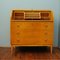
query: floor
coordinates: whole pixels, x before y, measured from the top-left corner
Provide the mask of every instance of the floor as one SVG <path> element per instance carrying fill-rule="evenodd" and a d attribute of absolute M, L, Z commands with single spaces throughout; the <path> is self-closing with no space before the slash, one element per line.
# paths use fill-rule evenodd
<path fill-rule="evenodd" d="M 54 53 L 50 54 L 50 49 L 47 47 L 29 47 L 31 48 L 27 47 L 19 47 L 15 48 L 14 52 L 15 51 L 11 56 L 11 49 L 7 47 L 0 47 L 0 60 L 60 60 L 60 49 L 58 48 L 53 48 L 53 52 Z"/>

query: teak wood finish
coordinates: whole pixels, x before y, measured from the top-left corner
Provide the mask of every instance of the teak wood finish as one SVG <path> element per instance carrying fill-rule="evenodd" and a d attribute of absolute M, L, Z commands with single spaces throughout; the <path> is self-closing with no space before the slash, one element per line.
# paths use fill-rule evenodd
<path fill-rule="evenodd" d="M 52 52 L 53 43 L 54 33 L 54 25 L 53 12 L 48 10 L 14 10 L 13 9 L 10 23 L 10 27 L 11 35 L 10 33 L 11 39 L 11 50 L 14 50 L 12 49 L 18 46 L 46 46 L 51 47 L 51 54 Z"/>

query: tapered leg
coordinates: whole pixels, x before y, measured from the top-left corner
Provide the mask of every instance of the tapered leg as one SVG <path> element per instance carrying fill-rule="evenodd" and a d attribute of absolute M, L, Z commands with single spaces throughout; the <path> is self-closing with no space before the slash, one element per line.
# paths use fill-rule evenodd
<path fill-rule="evenodd" d="M 11 57 L 13 53 L 13 46 L 11 46 Z"/>
<path fill-rule="evenodd" d="M 52 53 L 52 46 L 50 47 L 51 49 L 51 55 Z"/>
<path fill-rule="evenodd" d="M 15 51 L 14 48 L 15 50 L 15 46 L 11 46 L 11 55 L 12 57 Z"/>
<path fill-rule="evenodd" d="M 53 58 L 52 49 L 52 44 L 50 47 L 50 57 L 51 59 L 50 60 L 54 59 Z"/>

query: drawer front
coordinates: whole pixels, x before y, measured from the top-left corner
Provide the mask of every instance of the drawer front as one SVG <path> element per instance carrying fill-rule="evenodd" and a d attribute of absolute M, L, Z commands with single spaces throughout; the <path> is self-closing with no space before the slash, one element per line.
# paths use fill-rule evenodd
<path fill-rule="evenodd" d="M 39 28 L 40 30 L 39 26 L 40 28 L 40 22 L 27 22 L 29 21 L 25 22 L 24 21 L 22 22 L 11 22 L 11 26 L 12 30 L 13 28 L 17 29 L 16 28 L 20 29 L 18 28 L 23 29 L 28 29 L 35 28 Z"/>
<path fill-rule="evenodd" d="M 11 32 L 16 32 L 17 30 L 21 31 L 26 30 L 31 30 L 35 31 L 46 30 L 52 30 L 52 32 L 54 28 L 53 27 L 53 22 L 11 22 Z"/>
<path fill-rule="evenodd" d="M 14 37 L 12 37 L 11 40 L 11 44 L 24 45 L 48 45 L 53 44 L 53 39 L 51 38 L 36 38 L 30 37 L 32 38 L 27 38 L 23 37 L 25 38 L 22 38 L 18 37 L 20 38 Z"/>
<path fill-rule="evenodd" d="M 41 30 L 53 30 L 53 25 L 54 27 L 53 22 L 42 22 L 41 25 Z"/>
<path fill-rule="evenodd" d="M 31 36 L 26 37 L 28 36 L 18 36 L 14 35 L 12 36 L 11 37 L 11 44 L 15 44 L 19 45 L 17 44 L 22 45 L 41 45 L 41 43 L 40 40 L 41 42 L 40 37 L 39 38 Z"/>
<path fill-rule="evenodd" d="M 38 22 L 33 22 L 35 23 L 31 22 L 11 22 L 11 33 L 16 33 L 14 32 L 19 33 L 19 32 L 22 33 L 28 33 L 26 32 L 31 33 L 36 33 L 40 32 L 41 28 L 40 27 L 40 23 Z"/>
<path fill-rule="evenodd" d="M 32 22 L 27 23 L 29 22 L 11 22 L 11 32 L 22 31 L 25 29 L 32 29 Z"/>

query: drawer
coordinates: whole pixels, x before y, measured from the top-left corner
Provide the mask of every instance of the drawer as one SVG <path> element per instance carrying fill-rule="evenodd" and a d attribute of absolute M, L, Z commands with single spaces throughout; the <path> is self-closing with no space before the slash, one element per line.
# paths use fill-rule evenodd
<path fill-rule="evenodd" d="M 31 30 L 22 30 L 24 31 L 19 31 L 13 32 L 12 31 L 11 36 L 15 35 L 14 36 L 26 37 L 31 37 L 33 33 L 33 31 Z"/>
<path fill-rule="evenodd" d="M 40 38 L 35 38 L 37 37 L 33 38 L 35 37 L 20 37 L 14 36 L 12 37 L 11 38 L 11 44 L 24 45 L 41 45 Z"/>
<path fill-rule="evenodd" d="M 29 31 L 25 31 L 19 32 L 18 31 L 14 33 L 11 33 L 12 38 L 14 35 L 17 39 L 17 37 L 26 38 L 40 38 L 40 34 L 42 33 L 38 32 Z"/>
<path fill-rule="evenodd" d="M 33 22 L 35 23 L 31 22 L 11 22 L 11 32 L 13 33 L 17 32 L 21 32 L 26 33 L 24 32 L 28 33 L 27 32 L 33 33 L 38 32 L 36 33 L 40 32 L 40 28 L 38 27 L 40 27 L 40 23 L 38 22 Z"/>
<path fill-rule="evenodd" d="M 22 45 L 49 45 L 53 43 L 53 39 L 49 38 L 49 39 L 44 38 L 46 39 L 37 38 L 39 39 L 35 38 L 17 38 L 13 37 L 15 38 L 10 38 L 12 39 L 11 43 L 13 44 Z"/>
<path fill-rule="evenodd" d="M 19 22 L 11 22 L 11 26 L 19 28 L 20 26 L 20 28 L 24 28 L 28 27 L 28 28 L 32 26 L 32 22 L 27 22 L 29 21 L 25 22 L 27 21 L 21 21 Z"/>
<path fill-rule="evenodd" d="M 42 22 L 41 25 L 41 29 L 42 29 L 45 30 L 43 29 L 49 30 L 53 30 L 54 26 L 53 28 L 53 22 Z"/>
<path fill-rule="evenodd" d="M 33 29 L 32 22 L 11 22 L 11 32 L 15 32 L 19 30 L 20 31 L 28 30 L 31 29 L 29 30 Z"/>

